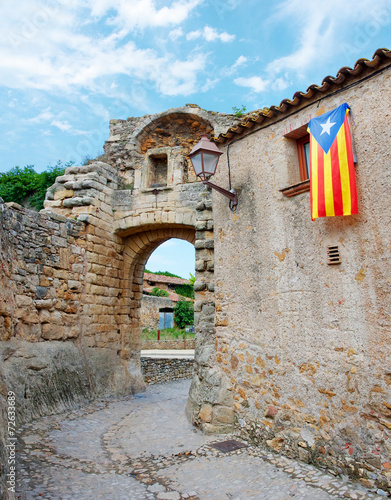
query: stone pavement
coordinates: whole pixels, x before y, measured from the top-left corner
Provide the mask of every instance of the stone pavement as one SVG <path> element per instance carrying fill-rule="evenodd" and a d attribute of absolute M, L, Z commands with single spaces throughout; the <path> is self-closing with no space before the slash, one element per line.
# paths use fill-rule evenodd
<path fill-rule="evenodd" d="M 25 426 L 20 430 L 19 441 L 17 481 L 17 498 L 24 500 L 40 499 L 55 500 L 156 500 L 229 500 L 257 499 L 262 500 L 324 500 L 340 498 L 362 499 L 383 498 L 381 491 L 370 492 L 358 484 L 336 477 L 304 464 L 284 458 L 258 447 L 251 446 L 226 453 L 220 452 L 210 445 L 236 436 L 205 436 L 187 422 L 184 412 L 190 381 L 185 380 L 147 387 L 146 392 L 135 396 L 97 401 L 65 414 L 46 417 Z"/>

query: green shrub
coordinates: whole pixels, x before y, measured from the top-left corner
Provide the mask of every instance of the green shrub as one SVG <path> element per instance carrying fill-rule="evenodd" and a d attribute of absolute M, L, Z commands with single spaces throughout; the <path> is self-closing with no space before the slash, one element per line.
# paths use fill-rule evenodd
<path fill-rule="evenodd" d="M 5 173 L 0 173 L 0 196 L 6 202 L 15 202 L 23 205 L 25 204 L 38 211 L 42 209 L 47 189 L 55 183 L 56 177 L 63 175 L 66 167 L 71 166 L 74 162 L 70 162 L 64 165 L 60 161 L 53 167 L 49 166 L 46 170 L 40 173 L 35 172 L 34 167 L 30 165 L 21 168 L 17 166 Z"/>
<path fill-rule="evenodd" d="M 174 309 L 174 321 L 177 327 L 184 329 L 186 325 L 194 324 L 194 311 L 193 304 L 189 301 L 179 301 Z"/>
<path fill-rule="evenodd" d="M 159 289 L 158 287 L 154 287 L 151 292 L 150 294 L 153 296 L 164 297 L 168 297 L 169 295 L 169 293 L 165 290 Z"/>

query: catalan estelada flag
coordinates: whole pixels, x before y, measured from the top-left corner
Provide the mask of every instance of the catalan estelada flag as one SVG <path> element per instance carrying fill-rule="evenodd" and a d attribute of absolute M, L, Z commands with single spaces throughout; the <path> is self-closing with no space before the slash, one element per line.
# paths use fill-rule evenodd
<path fill-rule="evenodd" d="M 337 108 L 309 121 L 308 128 L 310 135 L 310 182 L 311 216 L 312 220 L 321 217 L 330 216 L 349 215 L 358 213 L 352 141 L 348 119 L 350 108 L 346 102 Z"/>

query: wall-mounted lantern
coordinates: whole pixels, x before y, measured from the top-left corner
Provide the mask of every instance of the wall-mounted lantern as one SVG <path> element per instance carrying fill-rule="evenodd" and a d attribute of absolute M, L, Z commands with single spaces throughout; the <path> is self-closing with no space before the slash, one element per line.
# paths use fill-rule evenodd
<path fill-rule="evenodd" d="M 215 144 L 210 141 L 207 134 L 202 134 L 201 139 L 194 147 L 189 155 L 192 165 L 197 176 L 201 178 L 204 184 L 209 186 L 230 199 L 230 206 L 234 207 L 238 205 L 238 200 L 237 193 L 234 189 L 229 191 L 210 182 L 209 179 L 215 173 L 219 159 L 222 153 Z"/>

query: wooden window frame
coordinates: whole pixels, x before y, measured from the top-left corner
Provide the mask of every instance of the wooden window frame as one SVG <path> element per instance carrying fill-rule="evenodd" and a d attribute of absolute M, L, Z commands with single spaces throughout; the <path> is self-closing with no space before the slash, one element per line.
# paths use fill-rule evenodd
<path fill-rule="evenodd" d="M 305 160 L 305 154 L 304 145 L 309 142 L 309 136 L 307 129 L 308 123 L 302 126 L 285 134 L 285 137 L 294 141 L 296 146 L 298 158 L 299 166 L 300 181 L 296 184 L 289 186 L 279 190 L 284 196 L 290 197 L 306 192 L 310 191 L 310 181 L 308 177 L 307 172 Z"/>
<path fill-rule="evenodd" d="M 298 156 L 299 162 L 300 177 L 301 181 L 304 181 L 309 180 L 309 176 L 307 172 L 306 158 L 305 151 L 305 144 L 307 144 L 310 142 L 310 138 L 309 134 L 307 134 L 296 141 L 297 145 Z"/>

